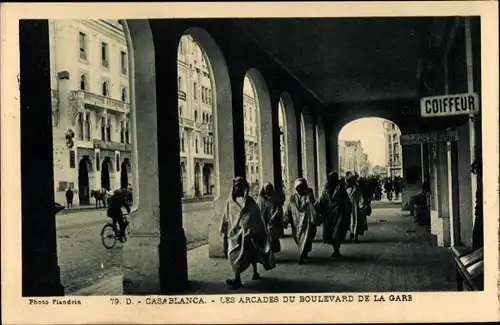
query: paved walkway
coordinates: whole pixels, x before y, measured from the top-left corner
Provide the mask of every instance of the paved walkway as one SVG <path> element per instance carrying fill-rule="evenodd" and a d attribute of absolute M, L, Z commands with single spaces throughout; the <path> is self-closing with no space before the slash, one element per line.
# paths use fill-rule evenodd
<path fill-rule="evenodd" d="M 430 233 L 415 224 L 407 213 L 393 208 L 374 209 L 374 214 L 368 218 L 369 229 L 358 244 L 347 242 L 341 248 L 344 258 L 340 260 L 330 259 L 331 248 L 317 240 L 311 253 L 312 263 L 305 265 L 297 265 L 297 248 L 290 237 L 282 239 L 282 252 L 276 255 L 278 266 L 269 272 L 261 271 L 262 279 L 258 281 L 251 281 L 251 270 L 247 270 L 242 278 L 245 287 L 236 291 L 230 290 L 224 283 L 225 279 L 231 276 L 230 267 L 225 259 L 208 259 L 208 245 L 188 251 L 188 265 L 190 284 L 187 293 L 210 293 L 214 294 L 233 293 L 269 293 L 274 292 L 289 293 L 312 292 L 371 292 L 404 291 L 454 291 L 456 287 L 454 268 L 450 249 L 437 247 Z M 112 277 L 79 294 L 121 294 L 121 277 Z"/>

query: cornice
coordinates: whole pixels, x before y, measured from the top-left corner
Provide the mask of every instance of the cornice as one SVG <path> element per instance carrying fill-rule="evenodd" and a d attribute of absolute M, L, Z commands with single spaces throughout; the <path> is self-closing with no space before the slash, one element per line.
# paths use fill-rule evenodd
<path fill-rule="evenodd" d="M 79 23 L 101 34 L 105 35 L 110 38 L 122 44 L 122 45 L 126 45 L 126 39 L 124 33 L 124 31 L 120 31 L 119 29 L 108 23 L 100 20 L 88 20 L 81 19 L 83 20 L 77 20 Z"/>

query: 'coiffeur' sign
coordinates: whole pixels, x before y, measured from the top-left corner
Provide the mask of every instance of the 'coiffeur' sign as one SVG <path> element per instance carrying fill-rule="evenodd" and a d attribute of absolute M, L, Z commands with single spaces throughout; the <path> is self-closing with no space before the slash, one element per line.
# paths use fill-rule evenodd
<path fill-rule="evenodd" d="M 421 117 L 440 117 L 456 115 L 465 115 L 480 113 L 479 96 L 474 93 L 469 93 L 467 94 L 459 94 L 440 96 L 425 97 L 421 99 Z"/>

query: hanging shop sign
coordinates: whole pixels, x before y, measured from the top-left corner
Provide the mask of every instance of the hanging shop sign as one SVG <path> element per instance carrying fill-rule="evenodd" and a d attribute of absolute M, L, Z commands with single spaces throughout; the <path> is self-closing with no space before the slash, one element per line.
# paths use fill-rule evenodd
<path fill-rule="evenodd" d="M 430 143 L 449 142 L 455 142 L 459 140 L 458 131 L 447 131 L 445 132 L 439 132 L 416 134 L 406 134 L 400 136 L 400 145 L 409 145 Z"/>
<path fill-rule="evenodd" d="M 458 115 L 465 115 L 476 114 L 480 112 L 479 96 L 475 93 L 468 93 L 464 94 L 458 94 L 439 96 L 425 97 L 421 98 L 421 117 L 442 117 Z"/>

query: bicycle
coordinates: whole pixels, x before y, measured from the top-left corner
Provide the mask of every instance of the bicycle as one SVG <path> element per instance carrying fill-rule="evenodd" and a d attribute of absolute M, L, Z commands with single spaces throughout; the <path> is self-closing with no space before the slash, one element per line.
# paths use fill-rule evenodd
<path fill-rule="evenodd" d="M 103 227 L 101 231 L 101 239 L 102 243 L 105 248 L 110 249 L 114 248 L 119 238 L 119 230 L 112 221 L 106 223 Z M 130 230 L 129 223 L 127 219 L 128 214 L 123 216 L 125 224 L 124 241 L 125 243 L 127 240 L 127 235 L 130 235 Z"/>

